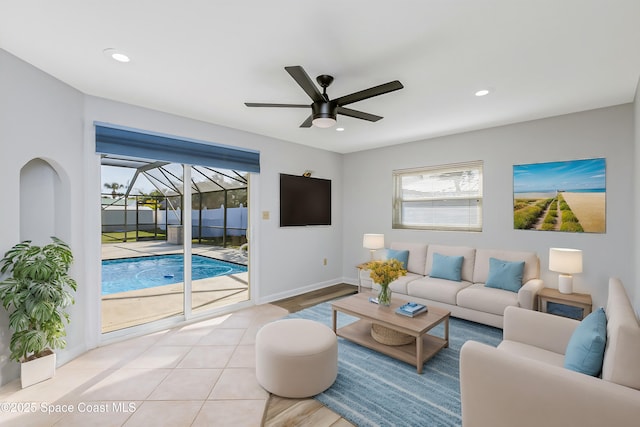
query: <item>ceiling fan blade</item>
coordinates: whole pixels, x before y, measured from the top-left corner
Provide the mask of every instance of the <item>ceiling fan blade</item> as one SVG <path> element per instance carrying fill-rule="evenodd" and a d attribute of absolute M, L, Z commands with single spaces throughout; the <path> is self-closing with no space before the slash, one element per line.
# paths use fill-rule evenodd
<path fill-rule="evenodd" d="M 340 106 L 345 105 L 359 101 L 373 97 L 401 89 L 404 87 L 398 80 L 394 81 L 377 86 L 357 92 L 347 95 L 341 97 L 333 100 Z"/>
<path fill-rule="evenodd" d="M 272 107 L 293 108 L 307 108 L 311 107 L 309 105 L 301 104 L 287 104 L 265 103 L 250 103 L 248 102 L 244 104 L 248 107 Z"/>
<path fill-rule="evenodd" d="M 313 115 L 311 115 L 299 126 L 302 128 L 310 128 L 312 125 Z"/>
<path fill-rule="evenodd" d="M 375 122 L 383 118 L 383 117 L 355 110 L 343 107 L 337 107 L 337 113 L 347 116 L 356 118 L 370 121 Z"/>
<path fill-rule="evenodd" d="M 317 87 L 310 78 L 309 76 L 301 66 L 286 66 L 285 69 L 314 102 L 323 101 L 324 99 L 322 95 L 319 91 Z"/>

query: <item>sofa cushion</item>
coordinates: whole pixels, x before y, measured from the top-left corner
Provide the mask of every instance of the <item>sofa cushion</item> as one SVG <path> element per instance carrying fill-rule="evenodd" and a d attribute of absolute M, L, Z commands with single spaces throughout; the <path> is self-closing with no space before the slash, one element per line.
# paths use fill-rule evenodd
<path fill-rule="evenodd" d="M 522 285 L 522 278 L 524 266 L 524 261 L 518 261 L 514 262 L 501 260 L 491 257 L 489 265 L 490 265 L 487 279 L 485 283 L 487 287 L 502 289 L 514 292 L 518 292 L 518 291 Z"/>
<path fill-rule="evenodd" d="M 612 277 L 609 282 L 608 300 L 605 312 L 607 317 L 607 340 L 605 350 L 602 373 L 602 379 L 625 386 L 640 390 L 640 364 L 638 360 L 640 353 L 640 328 L 637 318 L 620 280 Z"/>
<path fill-rule="evenodd" d="M 408 283 L 414 280 L 423 278 L 424 276 L 413 273 L 408 272 L 405 276 L 402 276 L 397 279 L 389 284 L 390 289 L 394 292 L 403 294 L 407 295 L 407 283 Z M 362 269 L 359 273 L 360 277 L 360 281 L 363 286 L 368 288 L 372 287 L 376 293 L 380 289 L 379 285 L 373 283 L 370 277 L 370 270 Z"/>
<path fill-rule="evenodd" d="M 437 253 L 433 253 L 433 263 L 431 271 L 429 275 L 432 277 L 457 281 L 461 281 L 461 269 L 464 258 L 463 256 L 448 256 Z"/>
<path fill-rule="evenodd" d="M 425 276 L 418 275 L 414 273 L 408 273 L 404 276 L 402 276 L 397 279 L 389 284 L 389 288 L 390 288 L 392 292 L 400 293 L 404 295 L 408 295 L 408 288 L 407 290 L 408 283 L 421 278 Z M 380 289 L 377 285 L 375 289 Z"/>
<path fill-rule="evenodd" d="M 503 316 L 506 306 L 518 306 L 518 294 L 500 289 L 488 288 L 481 284 L 474 284 L 461 290 L 457 296 L 457 305 L 462 307 Z"/>
<path fill-rule="evenodd" d="M 427 245 L 419 243 L 396 242 L 392 242 L 389 248 L 396 250 L 409 250 L 409 256 L 406 271 L 425 276 L 425 268 L 427 249 Z"/>
<path fill-rule="evenodd" d="M 533 279 L 539 279 L 539 258 L 535 252 L 526 252 L 490 249 L 477 249 L 476 252 L 472 283 L 486 283 L 489 274 L 490 264 L 490 258 L 494 258 L 509 261 L 525 261 L 522 280 L 523 284 Z"/>
<path fill-rule="evenodd" d="M 461 280 L 463 281 L 472 282 L 475 256 L 475 250 L 474 248 L 459 246 L 435 245 L 429 245 L 426 256 L 425 276 L 430 276 L 432 271 L 434 258 L 433 255 L 436 253 L 447 256 L 462 256 L 464 259 L 461 268 Z"/>
<path fill-rule="evenodd" d="M 601 372 L 606 339 L 606 316 L 603 309 L 599 308 L 584 318 L 574 332 L 569 340 L 565 354 L 564 367 L 571 370 L 593 376 L 597 375 Z"/>
<path fill-rule="evenodd" d="M 405 270 L 407 269 L 409 254 L 409 250 L 404 250 L 386 249 L 381 252 L 381 259 L 386 260 L 395 259 L 399 261 L 402 265 Z"/>
<path fill-rule="evenodd" d="M 454 305 L 456 304 L 456 297 L 459 291 L 471 285 L 471 282 L 462 281 L 458 282 L 445 279 L 425 277 L 420 279 L 412 281 L 407 284 L 407 294 L 411 296 Z"/>

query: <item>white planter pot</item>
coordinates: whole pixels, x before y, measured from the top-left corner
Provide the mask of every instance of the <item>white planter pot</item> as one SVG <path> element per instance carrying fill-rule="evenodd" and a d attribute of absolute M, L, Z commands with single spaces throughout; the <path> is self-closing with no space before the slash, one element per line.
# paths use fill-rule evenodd
<path fill-rule="evenodd" d="M 21 382 L 22 388 L 24 388 L 51 378 L 55 375 L 56 363 L 56 354 L 52 352 L 51 354 L 26 362 L 21 363 Z"/>

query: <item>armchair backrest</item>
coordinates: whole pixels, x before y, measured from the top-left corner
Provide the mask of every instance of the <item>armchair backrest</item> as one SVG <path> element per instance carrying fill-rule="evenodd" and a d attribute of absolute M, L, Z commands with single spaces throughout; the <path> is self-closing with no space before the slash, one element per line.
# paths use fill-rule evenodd
<path fill-rule="evenodd" d="M 608 298 L 606 309 L 607 323 L 607 338 L 602 371 L 602 379 L 636 389 L 640 389 L 640 365 L 638 361 L 640 356 L 640 325 L 621 281 L 616 278 L 610 278 Z"/>

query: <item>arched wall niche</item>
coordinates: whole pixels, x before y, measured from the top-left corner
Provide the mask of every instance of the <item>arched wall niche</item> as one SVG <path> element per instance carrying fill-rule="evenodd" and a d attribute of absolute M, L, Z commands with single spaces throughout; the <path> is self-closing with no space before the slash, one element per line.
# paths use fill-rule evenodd
<path fill-rule="evenodd" d="M 53 161 L 40 158 L 34 158 L 25 164 L 20 170 L 20 241 L 30 240 L 37 245 L 45 244 L 50 242 L 50 236 L 55 236 L 69 242 L 70 236 L 71 213 L 70 205 L 70 187 L 67 175 L 61 166 Z"/>

